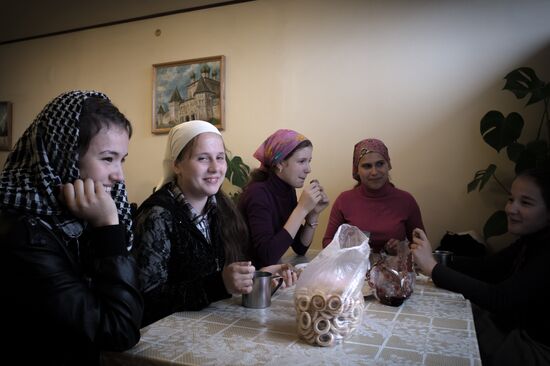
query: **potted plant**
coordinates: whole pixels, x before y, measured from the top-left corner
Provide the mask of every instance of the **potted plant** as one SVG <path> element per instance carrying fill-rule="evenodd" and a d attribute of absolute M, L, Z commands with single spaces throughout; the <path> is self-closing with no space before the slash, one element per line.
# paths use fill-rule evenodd
<path fill-rule="evenodd" d="M 540 80 L 533 69 L 526 67 L 520 67 L 508 73 L 505 77 L 506 82 L 503 89 L 512 92 L 518 100 L 529 96 L 526 106 L 542 103 L 542 111 L 535 136 L 523 144 L 518 141 L 524 131 L 524 119 L 518 112 L 512 112 L 505 117 L 500 111 L 492 110 L 486 113 L 480 122 L 480 131 L 484 141 L 499 153 L 505 148 L 508 159 L 514 163 L 516 174 L 526 169 L 550 164 L 550 151 L 548 142 L 550 141 L 550 118 L 549 113 L 550 83 Z M 496 164 L 490 164 L 487 168 L 476 171 L 473 180 L 467 184 L 468 193 L 477 189 L 481 191 L 489 180 L 493 179 L 507 196 L 510 192 L 497 177 L 497 168 Z M 507 224 L 506 215 L 503 210 L 498 210 L 491 215 L 486 222 L 483 229 L 484 238 L 501 235 L 507 232 Z"/>
<path fill-rule="evenodd" d="M 226 174 L 226 178 L 233 187 L 231 188 L 237 187 L 237 189 L 232 189 L 228 188 L 224 189 L 236 205 L 237 204 L 239 196 L 242 191 L 243 187 L 247 184 L 250 172 L 250 167 L 246 164 L 245 164 L 240 156 L 233 156 L 230 152 L 226 155 L 227 169 Z"/>

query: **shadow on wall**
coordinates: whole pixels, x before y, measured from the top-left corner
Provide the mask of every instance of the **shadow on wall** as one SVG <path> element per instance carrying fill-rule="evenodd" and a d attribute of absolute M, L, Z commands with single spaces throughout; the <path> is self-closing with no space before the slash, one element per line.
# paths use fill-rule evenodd
<path fill-rule="evenodd" d="M 501 110 L 506 115 L 513 111 L 519 112 L 525 120 L 525 130 L 517 142 L 524 143 L 535 139 L 542 111 L 542 105 L 525 106 L 528 98 L 517 100 L 513 94 L 502 90 L 505 83 L 504 76 L 513 69 L 525 66 L 534 69 L 541 80 L 550 81 L 550 41 L 545 46 L 535 51 L 530 55 L 515 59 L 508 63 L 502 65 L 496 70 L 493 78 L 480 85 L 479 92 L 468 95 L 453 107 L 433 117 L 438 122 L 421 132 L 414 141 L 408 141 L 407 145 L 389 143 L 391 154 L 396 156 L 392 179 L 398 188 L 409 190 L 418 201 L 428 233 L 434 245 L 443 237 L 446 231 L 457 232 L 473 231 L 479 234 L 483 232 L 483 224 L 493 211 L 503 209 L 506 199 L 497 183 L 489 182 L 485 188 L 483 194 L 467 193 L 467 185 L 472 179 L 473 171 L 485 167 L 491 162 L 495 162 L 502 172 L 501 181 L 509 188 L 514 175 L 514 166 L 509 160 L 504 149 L 495 158 L 495 151 L 485 143 L 480 132 L 480 121 L 489 109 Z M 489 253 L 499 251 L 515 239 L 511 234 L 492 237 L 485 242 Z M 430 181 L 422 180 L 422 170 L 435 170 L 454 184 L 446 186 L 436 180 Z M 420 163 L 407 166 L 400 164 L 398 156 L 407 156 L 412 150 Z M 438 139 L 437 136 L 461 135 L 463 139 L 456 139 L 452 144 L 448 144 L 449 139 Z M 416 177 L 422 184 L 414 183 L 416 188 L 411 189 L 411 176 Z M 543 128 L 544 139 L 548 138 L 546 127 Z M 438 159 L 428 158 L 435 153 L 439 155 Z M 433 228 L 443 229 L 436 232 Z M 424 161 L 430 164 L 420 164 Z"/>

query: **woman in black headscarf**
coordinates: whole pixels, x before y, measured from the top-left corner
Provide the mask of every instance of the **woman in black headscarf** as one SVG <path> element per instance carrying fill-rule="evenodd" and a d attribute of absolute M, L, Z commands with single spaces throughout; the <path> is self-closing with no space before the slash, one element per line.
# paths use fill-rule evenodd
<path fill-rule="evenodd" d="M 2 330 L 5 334 L 2 353 L 5 358 L 46 365 L 98 365 L 100 350 L 126 350 L 138 342 L 143 306 L 137 282 L 135 263 L 128 254 L 131 243 L 131 228 L 130 209 L 123 180 L 122 165 L 127 155 L 129 139 L 132 131 L 130 123 L 103 93 L 72 91 L 59 96 L 48 104 L 24 133 L 9 156 L 0 175 L 0 239 L 2 251 L 0 262 L 4 313 Z"/>

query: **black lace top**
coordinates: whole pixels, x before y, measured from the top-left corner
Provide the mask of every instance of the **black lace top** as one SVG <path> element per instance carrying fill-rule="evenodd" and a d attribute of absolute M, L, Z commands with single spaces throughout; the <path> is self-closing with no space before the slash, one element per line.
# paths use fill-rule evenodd
<path fill-rule="evenodd" d="M 145 305 L 143 326 L 169 315 L 177 311 L 202 309 L 212 302 L 231 296 L 226 291 L 221 274 L 225 261 L 224 251 L 217 225 L 217 211 L 214 206 L 208 214 L 210 233 L 210 242 L 204 235 L 190 217 L 188 208 L 176 199 L 167 184 L 146 200 L 138 210 L 135 222 L 135 236 L 133 253 L 139 268 L 139 274 Z"/>

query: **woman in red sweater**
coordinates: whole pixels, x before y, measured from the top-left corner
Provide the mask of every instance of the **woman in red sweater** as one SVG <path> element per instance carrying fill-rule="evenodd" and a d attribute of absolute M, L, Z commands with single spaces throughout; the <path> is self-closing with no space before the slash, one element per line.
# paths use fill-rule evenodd
<path fill-rule="evenodd" d="M 354 145 L 353 162 L 353 178 L 358 182 L 354 188 L 341 193 L 335 201 L 331 211 L 329 222 L 323 240 L 323 247 L 327 246 L 332 240 L 339 226 L 344 223 L 353 225 L 364 231 L 370 233 L 369 243 L 373 252 L 377 253 L 385 249 L 393 254 L 396 244 L 405 238 L 412 242 L 412 233 L 415 228 L 424 228 L 419 207 L 412 195 L 395 187 L 389 180 L 389 172 L 392 168 L 387 148 L 382 141 L 375 139 L 365 139 Z"/>

